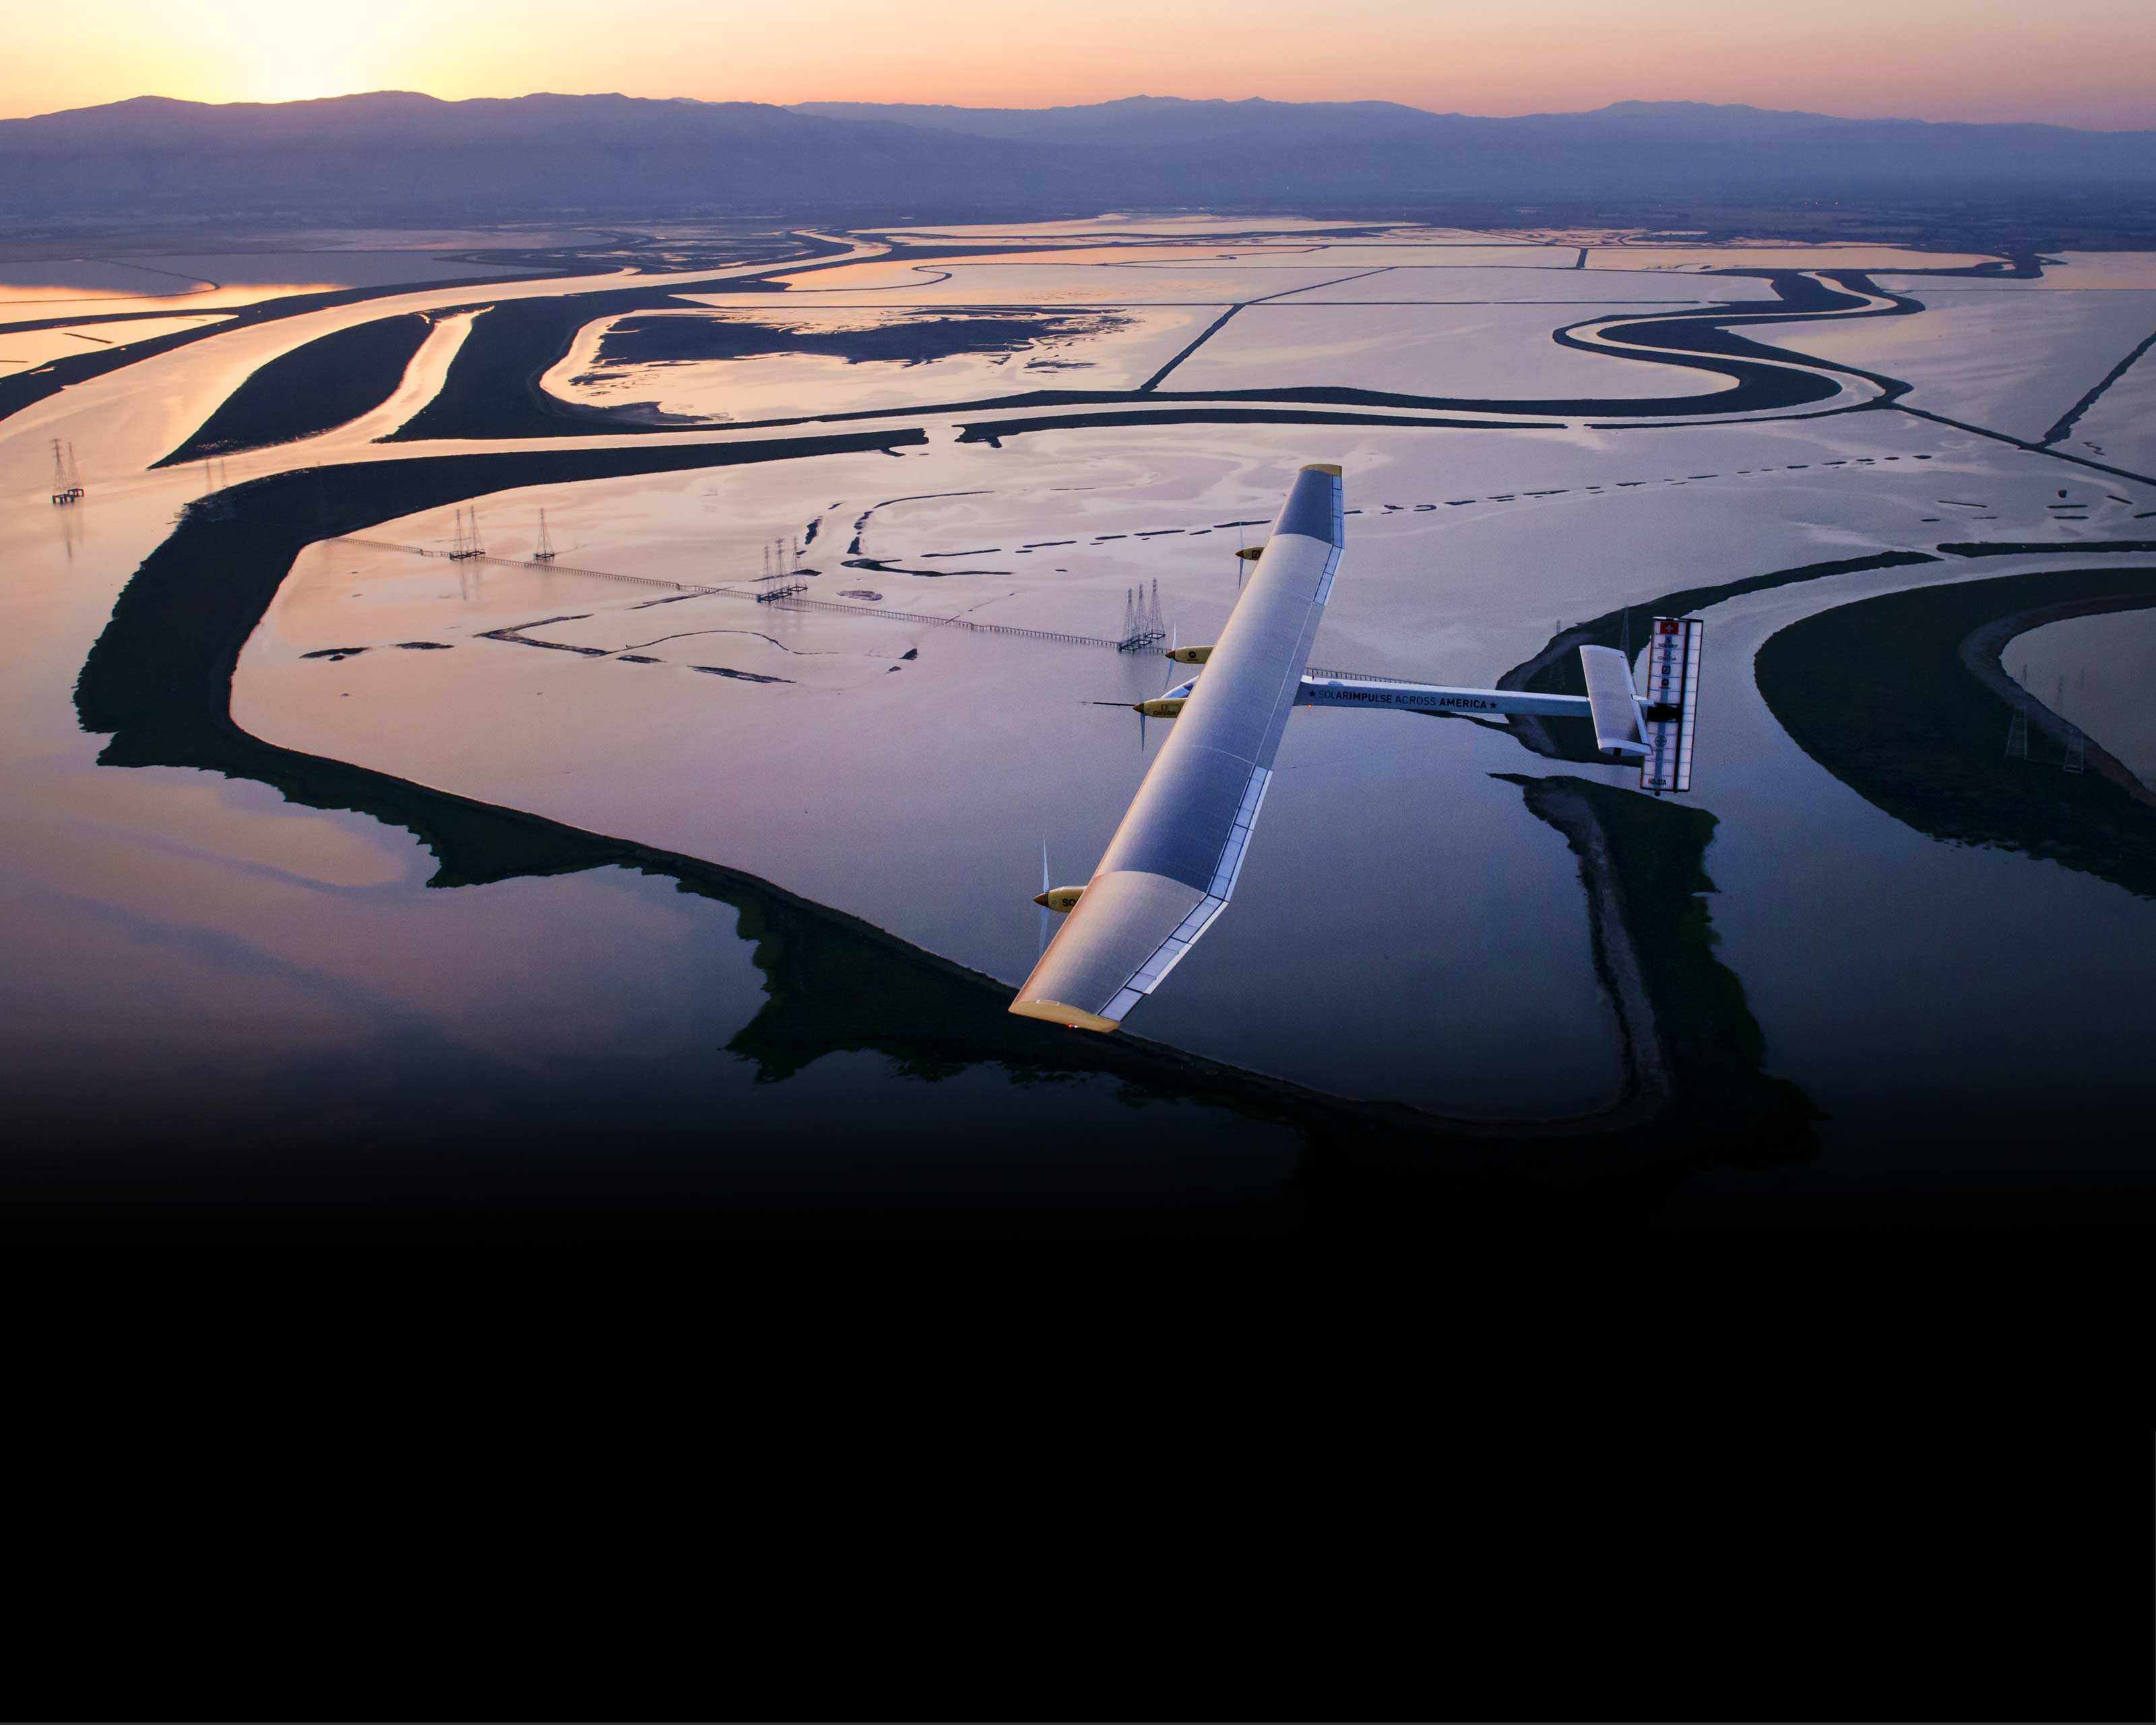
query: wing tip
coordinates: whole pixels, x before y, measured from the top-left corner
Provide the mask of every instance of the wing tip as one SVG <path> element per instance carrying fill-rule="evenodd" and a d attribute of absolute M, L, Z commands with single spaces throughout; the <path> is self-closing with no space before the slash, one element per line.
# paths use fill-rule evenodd
<path fill-rule="evenodd" d="M 1301 471 L 1324 473 L 1338 479 L 1343 475 L 1341 465 L 1331 463 L 1309 463 L 1303 465 Z"/>
<path fill-rule="evenodd" d="M 1112 1032 L 1119 1028 L 1120 1020 L 1106 1018 L 1044 997 L 1019 997 L 1009 1007 L 1009 1013 L 1075 1028 L 1101 1032 Z"/>

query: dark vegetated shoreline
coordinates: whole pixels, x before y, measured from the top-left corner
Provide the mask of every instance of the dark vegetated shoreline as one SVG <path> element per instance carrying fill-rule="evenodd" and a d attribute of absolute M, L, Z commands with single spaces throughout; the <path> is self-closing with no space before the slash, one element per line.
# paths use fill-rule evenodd
<path fill-rule="evenodd" d="M 2009 759 L 2005 748 L 2015 704 L 2031 711 L 2031 733 L 2056 736 L 2058 721 L 2032 696 L 2015 696 L 1997 657 L 2010 635 L 2050 619 L 2156 605 L 2156 568 L 2046 572 L 1920 588 L 1852 602 L 1799 620 L 1768 638 L 1755 661 L 1758 685 L 1776 720 L 1813 760 L 1869 802 L 1918 832 L 1950 842 L 2017 850 L 2095 875 L 2143 897 L 2156 898 L 2156 807 L 2127 769 L 2089 739 L 2087 773 L 2067 775 L 2035 748 L 2030 760 Z"/>
<path fill-rule="evenodd" d="M 1546 1221 L 1575 1194 L 1597 1209 L 1650 1194 L 1700 1161 L 1754 1160 L 1804 1142 L 1801 1111 L 1780 1106 L 1731 1117 L 1728 1083 L 1708 1087 L 1723 1110 L 1694 1107 L 1688 1094 L 1645 1121 L 1624 1104 L 1608 1118 L 1499 1128 L 1447 1121 L 1396 1105 L 1353 1103 L 1127 1037 L 1081 1036 L 1009 1014 L 1004 986 L 860 922 L 729 869 L 413 784 L 360 767 L 280 747 L 247 734 L 230 717 L 230 686 L 239 654 L 301 548 L 316 540 L 507 487 L 871 449 L 925 440 L 916 429 L 734 445 L 482 454 L 332 466 L 258 480 L 223 494 L 223 511 L 192 512 L 131 580 L 84 667 L 75 696 L 83 727 L 110 735 L 100 765 L 185 767 L 264 783 L 301 806 L 355 811 L 411 831 L 436 855 L 434 885 L 446 887 L 612 866 L 635 869 L 736 906 L 766 977 L 769 1003 L 729 1046 L 778 1080 L 835 1050 L 876 1050 L 915 1076 L 940 1076 L 986 1061 L 1029 1081 L 1095 1074 L 1116 1078 L 1135 1095 L 1194 1101 L 1295 1128 L 1310 1146 L 1300 1183 L 1253 1219 L 1268 1227 L 1304 1219 L 1305 1202 L 1322 1206 L 1329 1226 L 1424 1229 L 1463 1201 L 1524 1204 Z M 723 1175 L 700 1163 L 701 1203 L 726 1207 Z M 1677 840 L 1671 866 L 1691 880 L 1703 833 Z M 634 1207 L 631 1177 L 613 1194 Z"/>
<path fill-rule="evenodd" d="M 160 467 L 302 439 L 336 429 L 381 407 L 396 393 L 410 363 L 435 326 L 425 314 L 408 313 L 341 329 L 271 359 L 254 370 L 185 443 L 152 466 Z"/>

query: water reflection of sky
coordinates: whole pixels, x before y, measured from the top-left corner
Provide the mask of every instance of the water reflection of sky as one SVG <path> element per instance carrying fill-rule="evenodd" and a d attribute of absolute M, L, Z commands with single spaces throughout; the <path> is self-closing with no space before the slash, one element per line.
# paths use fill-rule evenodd
<path fill-rule="evenodd" d="M 2000 655 L 2003 667 L 2041 701 L 2080 727 L 2150 787 L 2156 788 L 2156 609 L 2063 619 L 2028 632 L 2010 641 Z"/>
<path fill-rule="evenodd" d="M 159 302 L 185 299 L 189 309 L 249 303 L 293 293 L 448 280 L 506 273 L 500 265 L 471 264 L 435 254 L 409 250 L 150 254 L 124 259 L 32 260 L 0 263 L 0 322 L 20 321 L 78 311 L 88 316 L 157 307 Z"/>
<path fill-rule="evenodd" d="M 1219 1154 L 1223 1185 L 1276 1180 L 1283 1143 L 1201 1104 L 1131 1104 L 1106 1080 L 1029 1086 L 989 1066 L 931 1081 L 868 1047 L 835 1045 L 777 1083 L 726 1045 L 765 1009 L 765 978 L 732 907 L 619 869 L 434 891 L 427 855 L 403 830 L 189 771 L 105 771 L 73 721 L 68 690 L 118 590 L 199 477 L 125 472 L 109 452 L 131 435 L 160 454 L 244 368 L 198 352 L 168 368 L 196 379 L 177 424 L 146 434 L 131 379 L 80 398 L 85 459 L 101 460 L 94 510 L 0 521 L 12 562 L 26 624 L 0 640 L 21 723 L 4 765 L 15 824 L 8 865 L 6 1079 L 33 1112 L 56 1118 L 194 1117 L 259 1144 L 295 1126 L 356 1141 L 404 1131 L 428 1146 L 552 1122 L 599 1145 L 659 1139 L 688 1155 L 799 1158 L 883 1146 L 897 1191 L 937 1137 L 1000 1130 L 1014 1154 L 1099 1153 L 1156 1193 L 1166 1145 Z M 1938 537 L 1944 497 L 1979 497 L 2001 534 L 2040 521 L 2049 481 L 1973 439 L 1871 414 L 1838 420 L 1626 435 L 1125 429 L 956 446 L 937 424 L 933 451 L 794 464 L 668 486 L 576 486 L 547 504 L 557 542 L 603 567 L 629 558 L 698 580 L 828 512 L 819 555 L 845 548 L 861 508 L 878 505 L 865 550 L 904 562 L 996 545 L 1011 573 L 995 592 L 924 578 L 939 606 L 988 601 L 1030 625 L 1111 628 L 1127 581 L 1158 572 L 1190 639 L 1226 614 L 1238 521 L 1277 501 L 1276 465 L 1324 454 L 1356 475 L 1353 554 L 1321 640 L 1332 662 L 1478 681 L 1524 655 L 1565 619 L 1700 581 Z M 408 775 L 616 834 L 655 815 L 629 803 L 640 777 L 685 806 L 826 817 L 711 834 L 701 849 L 988 969 L 1021 973 L 1035 942 L 1031 892 L 1042 834 L 1082 876 L 1140 769 L 1132 720 L 1086 704 L 1151 672 L 1106 654 L 1004 655 L 932 644 L 878 697 L 942 755 L 819 720 L 808 672 L 794 691 L 470 641 L 459 653 L 386 653 L 294 672 L 312 680 L 285 720 L 323 719 L 325 756 L 368 755 L 396 738 L 392 712 L 360 710 L 371 679 L 407 688 L 488 650 L 504 680 L 411 714 L 432 752 Z M 1235 909 L 1148 1010 L 1146 1034 L 1343 1087 L 1473 1111 L 1587 1106 L 1614 1081 L 1614 1040 L 1589 968 L 1576 862 L 1491 772 L 1540 768 L 1507 739 L 1456 725 L 1301 715 Z M 1717 610 L 1710 636 L 1711 913 L 1768 1038 L 1768 1062 L 1831 1108 L 1842 1143 L 1972 1097 L 1971 1068 L 1993 1075 L 1979 1101 L 2026 1117 L 2062 1075 L 2076 1098 L 2145 1095 L 2133 1024 L 2114 1002 L 2147 934 L 2147 909 L 2046 863 L 1935 845 L 1869 813 L 1757 726 L 1744 618 Z M 613 753 L 579 808 L 547 809 L 548 785 L 488 781 L 498 738 L 528 763 L 570 678 L 644 678 L 641 696 L 553 721 L 563 747 L 533 770 L 558 776 L 575 747 Z M 259 282 L 230 257 L 148 258 L 252 296 L 290 281 L 408 280 L 419 254 L 259 253 Z M 487 499 L 490 544 L 526 545 L 536 517 Z M 146 295 L 119 266 L 99 285 L 54 275 L 25 289 Z M 42 482 L 43 439 L 0 440 L 18 479 Z M 1970 995 L 1977 973 L 2020 977 L 2016 1014 Z M 682 771 L 653 775 L 675 696 L 681 691 Z M 425 632 L 382 614 L 390 642 Z M 1305 1062 L 1330 1034 L 1329 1070 Z M 963 495 L 890 507 L 914 491 Z"/>

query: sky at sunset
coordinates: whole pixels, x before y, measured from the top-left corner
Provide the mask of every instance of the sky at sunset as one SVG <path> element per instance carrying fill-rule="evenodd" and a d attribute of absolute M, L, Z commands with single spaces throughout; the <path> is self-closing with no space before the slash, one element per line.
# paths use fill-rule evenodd
<path fill-rule="evenodd" d="M 269 101 L 398 88 L 453 98 L 555 90 L 775 102 L 840 99 L 1038 107 L 1137 95 L 1294 100 L 1384 99 L 1442 111 L 1501 114 L 1584 109 L 1623 99 L 1732 101 L 1839 114 L 1983 121 L 2030 120 L 2110 129 L 2156 126 L 2156 0 L 1809 0 L 1800 5 L 1691 0 L 644 0 L 601 8 L 583 0 L 218 0 L 182 8 L 153 0 L 74 0 L 18 13 L 0 63 L 0 116 L 20 116 L 154 94 L 208 101 Z"/>

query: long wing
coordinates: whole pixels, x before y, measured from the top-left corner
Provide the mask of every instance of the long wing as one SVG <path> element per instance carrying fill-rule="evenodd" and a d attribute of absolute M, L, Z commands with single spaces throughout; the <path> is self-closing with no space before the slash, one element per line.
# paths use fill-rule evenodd
<path fill-rule="evenodd" d="M 1224 906 L 1234 887 L 1344 543 L 1342 486 L 1338 466 L 1316 464 L 1301 469 L 1265 548 L 1193 691 L 1078 902 L 1013 1002 L 1012 1012 L 1091 1029 L 1112 1030 L 1140 999 L 1154 989 Z"/>

